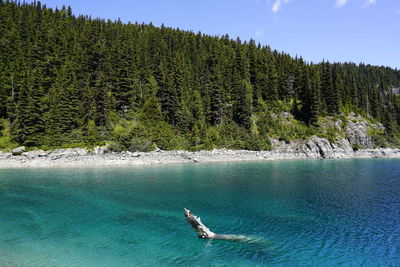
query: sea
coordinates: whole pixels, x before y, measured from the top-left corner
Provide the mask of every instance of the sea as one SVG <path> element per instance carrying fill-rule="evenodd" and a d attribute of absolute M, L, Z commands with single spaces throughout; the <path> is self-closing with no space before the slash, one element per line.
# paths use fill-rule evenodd
<path fill-rule="evenodd" d="M 207 266 L 400 266 L 400 159 L 319 159 L 255 162 L 197 163 L 140 166 L 71 168 L 0 169 L 0 266 Z M 218 234 L 230 234 L 245 237 L 238 241 L 224 240 L 200 239 L 184 218 L 183 207 L 191 210 L 212 231 Z"/>

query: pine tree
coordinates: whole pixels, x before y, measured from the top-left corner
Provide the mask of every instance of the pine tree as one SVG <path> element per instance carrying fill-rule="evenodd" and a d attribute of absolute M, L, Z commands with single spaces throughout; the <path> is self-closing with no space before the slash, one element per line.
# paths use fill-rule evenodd
<path fill-rule="evenodd" d="M 211 125 L 219 125 L 222 123 L 224 114 L 224 104 L 225 100 L 223 90 L 223 81 L 222 83 L 223 78 L 218 64 L 216 52 L 214 49 L 210 55 L 207 60 L 206 87 L 207 94 L 209 97 L 209 101 L 208 120 Z"/>
<path fill-rule="evenodd" d="M 327 107 L 327 112 L 330 114 L 337 114 L 339 110 L 338 95 L 333 83 L 332 70 L 332 65 L 328 62 L 322 64 L 322 79 L 321 84 L 323 92 L 323 96 Z"/>
<path fill-rule="evenodd" d="M 239 148 L 259 148 L 258 131 L 265 139 L 279 131 L 279 125 L 269 118 L 269 114 L 292 110 L 296 118 L 315 126 L 321 116 L 353 112 L 373 117 L 385 125 L 387 135 L 395 136 L 400 124 L 400 98 L 393 94 L 393 88 L 400 88 L 400 72 L 391 68 L 351 63 L 329 63 L 311 64 L 282 52 L 273 51 L 267 46 L 256 45 L 254 41 L 231 40 L 228 36 L 216 37 L 162 26 L 158 28 L 152 25 L 97 19 L 86 16 L 74 17 L 69 6 L 54 10 L 46 8 L 37 1 L 31 4 L 0 0 L 0 120 L 9 120 L 12 130 L 13 141 L 30 146 L 56 146 L 80 142 L 92 145 L 113 138 L 113 128 L 123 120 L 134 120 L 136 126 L 146 127 L 147 133 L 141 133 L 140 137 L 157 143 L 158 147 L 173 148 L 191 146 L 212 148 L 221 145 L 233 145 Z M 254 122 L 258 128 L 252 128 Z"/>
<path fill-rule="evenodd" d="M 238 125 L 246 129 L 250 129 L 251 125 L 252 103 L 253 98 L 252 95 L 252 88 L 250 84 L 246 81 L 242 79 L 241 80 L 237 79 L 237 81 L 234 85 L 234 100 L 233 107 L 234 113 L 233 115 L 234 119 Z"/>
<path fill-rule="evenodd" d="M 178 111 L 180 107 L 180 102 L 178 98 L 178 94 L 175 87 L 174 80 L 172 73 L 168 73 L 165 79 L 164 80 L 163 86 L 160 90 L 160 99 L 161 103 L 162 111 L 167 121 L 176 127 L 177 123 Z"/>
<path fill-rule="evenodd" d="M 319 78 L 320 76 L 317 70 L 313 70 L 311 76 L 311 83 L 310 106 L 310 113 L 309 120 L 310 124 L 315 125 L 317 125 L 318 119 L 318 118 L 321 114 L 321 98 L 320 87 L 321 87 L 320 83 L 321 83 Z"/>
<path fill-rule="evenodd" d="M 49 101 L 50 106 L 46 121 L 46 132 L 51 138 L 49 142 L 55 145 L 60 145 L 64 142 L 68 142 L 67 136 L 71 133 L 72 130 L 78 128 L 77 119 L 79 116 L 79 104 L 80 100 L 79 95 L 77 79 L 75 71 L 76 67 L 70 60 L 64 65 L 60 71 L 51 90 L 51 95 Z"/>
<path fill-rule="evenodd" d="M 263 91 L 263 99 L 272 102 L 277 101 L 279 96 L 278 91 L 278 75 L 272 55 L 267 58 L 267 78 L 266 85 Z"/>
<path fill-rule="evenodd" d="M 35 146 L 40 145 L 44 135 L 44 121 L 42 116 L 44 108 L 42 101 L 44 94 L 43 89 L 39 81 L 39 77 L 36 76 L 34 70 L 28 74 L 26 82 L 27 82 L 26 86 L 22 88 L 19 93 L 19 101 L 17 107 L 17 111 L 15 119 L 15 139 L 20 143 L 27 146 Z"/>
<path fill-rule="evenodd" d="M 219 125 L 221 124 L 223 120 L 224 110 L 224 99 L 222 91 L 222 88 L 219 81 L 220 81 L 220 76 L 217 74 L 214 75 L 213 74 L 207 85 L 210 97 L 210 108 L 208 117 L 211 125 Z"/>

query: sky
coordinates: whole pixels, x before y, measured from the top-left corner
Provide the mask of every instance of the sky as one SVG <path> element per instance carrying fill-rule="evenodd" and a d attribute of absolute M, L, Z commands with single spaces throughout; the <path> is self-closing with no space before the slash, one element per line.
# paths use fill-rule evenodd
<path fill-rule="evenodd" d="M 227 34 L 233 39 L 239 38 L 243 41 L 253 39 L 263 45 L 268 45 L 273 49 L 286 52 L 293 56 L 301 56 L 305 61 L 317 63 L 323 60 L 333 62 L 351 62 L 375 65 L 382 65 L 400 69 L 400 0 L 115 0 L 111 1 L 101 0 L 42 0 L 41 3 L 53 8 L 65 6 L 71 6 L 74 15 L 89 15 L 93 17 L 115 20 L 119 18 L 124 22 L 152 23 L 156 26 L 163 24 L 170 27 L 213 35 L 221 36 Z"/>

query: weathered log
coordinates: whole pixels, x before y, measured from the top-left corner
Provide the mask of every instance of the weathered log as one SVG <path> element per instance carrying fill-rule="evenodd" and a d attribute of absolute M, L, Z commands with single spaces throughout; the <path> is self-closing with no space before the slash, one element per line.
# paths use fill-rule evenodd
<path fill-rule="evenodd" d="M 184 209 L 184 214 L 188 222 L 192 227 L 196 233 L 197 233 L 199 238 L 208 239 L 213 238 L 215 235 L 215 233 L 214 233 L 202 223 L 200 217 L 198 217 L 191 213 L 191 211 L 185 208 Z"/>
<path fill-rule="evenodd" d="M 246 242 L 251 240 L 251 239 L 247 237 L 242 235 L 222 234 L 216 234 L 213 232 L 207 227 L 202 223 L 200 217 L 195 216 L 191 211 L 185 208 L 184 209 L 184 214 L 188 222 L 192 227 L 197 234 L 198 238 L 207 239 L 216 239 L 233 241 L 242 242 Z"/>

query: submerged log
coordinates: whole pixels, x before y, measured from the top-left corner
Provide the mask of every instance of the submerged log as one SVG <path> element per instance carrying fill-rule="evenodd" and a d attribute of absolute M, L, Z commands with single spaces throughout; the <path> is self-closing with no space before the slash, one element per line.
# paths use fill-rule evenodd
<path fill-rule="evenodd" d="M 216 239 L 233 241 L 242 242 L 247 242 L 251 240 L 250 238 L 242 235 L 220 234 L 216 234 L 213 232 L 207 227 L 202 223 L 200 217 L 195 216 L 191 211 L 185 208 L 184 209 L 184 214 L 188 222 L 192 227 L 197 234 L 198 238 L 207 239 Z"/>
<path fill-rule="evenodd" d="M 215 233 L 214 233 L 202 223 L 200 217 L 198 217 L 191 213 L 191 211 L 185 208 L 184 209 L 184 214 L 188 222 L 192 227 L 197 234 L 199 238 L 208 239 L 213 238 L 215 235 Z"/>

